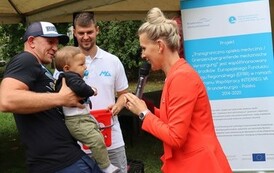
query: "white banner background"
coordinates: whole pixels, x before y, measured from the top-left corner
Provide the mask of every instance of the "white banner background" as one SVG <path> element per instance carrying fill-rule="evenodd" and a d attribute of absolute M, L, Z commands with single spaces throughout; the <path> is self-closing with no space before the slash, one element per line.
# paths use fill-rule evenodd
<path fill-rule="evenodd" d="M 274 96 L 274 68 L 272 39 L 269 4 L 269 0 L 204 0 L 202 1 L 196 0 L 190 1 L 181 1 L 181 9 L 184 41 L 185 55 L 188 62 L 198 71 L 205 83 L 210 97 L 216 131 L 219 139 L 234 172 L 235 171 L 267 171 L 274 170 Z"/>

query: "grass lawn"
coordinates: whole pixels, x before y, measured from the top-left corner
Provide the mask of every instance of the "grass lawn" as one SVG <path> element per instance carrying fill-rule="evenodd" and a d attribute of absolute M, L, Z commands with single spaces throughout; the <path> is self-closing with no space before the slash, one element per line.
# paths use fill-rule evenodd
<path fill-rule="evenodd" d="M 161 163 L 160 158 L 162 154 L 162 146 L 161 142 L 149 134 L 145 132 L 140 130 L 138 126 L 139 121 L 137 117 L 134 117 L 130 115 L 123 115 L 119 118 L 120 120 L 126 145 L 126 150 L 128 159 L 133 160 L 142 161 L 145 166 L 145 173 L 156 173 L 160 172 Z M 0 113 L 0 167 L 1 173 L 24 173 L 26 172 L 24 151 L 21 144 L 12 114 L 8 113 Z M 152 81 L 148 80 L 147 84 L 145 88 L 145 92 L 151 92 L 156 91 L 162 88 L 162 82 Z M 135 93 L 136 82 L 132 82 L 130 85 L 130 91 Z"/>
<path fill-rule="evenodd" d="M 26 171 L 24 154 L 22 146 L 21 146 L 17 131 L 14 120 L 12 114 L 4 113 L 0 113 L 0 164 L 1 172 L 4 173 L 25 173 Z"/>

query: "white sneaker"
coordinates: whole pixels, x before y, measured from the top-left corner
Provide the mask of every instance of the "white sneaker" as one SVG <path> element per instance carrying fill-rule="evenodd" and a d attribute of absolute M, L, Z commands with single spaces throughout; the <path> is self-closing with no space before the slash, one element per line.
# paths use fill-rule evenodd
<path fill-rule="evenodd" d="M 120 169 L 117 167 L 111 164 L 106 168 L 105 168 L 101 170 L 105 173 L 118 173 Z"/>

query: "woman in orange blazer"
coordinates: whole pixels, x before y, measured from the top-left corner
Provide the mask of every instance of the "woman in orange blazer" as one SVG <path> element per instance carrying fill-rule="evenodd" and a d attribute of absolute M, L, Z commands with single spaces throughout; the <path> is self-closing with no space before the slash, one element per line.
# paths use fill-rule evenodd
<path fill-rule="evenodd" d="M 148 13 L 147 20 L 138 30 L 139 39 L 142 50 L 142 58 L 150 62 L 152 70 L 163 70 L 166 76 L 159 109 L 154 108 L 152 112 L 148 110 L 146 103 L 131 93 L 125 94 L 125 107 L 138 116 L 143 120 L 142 129 L 152 134 L 163 142 L 164 149 L 164 153 L 161 159 L 163 163 L 162 172 L 167 173 L 231 173 L 232 171 L 225 155 L 217 138 L 214 127 L 209 99 L 204 85 L 198 74 L 195 71 L 184 59 L 179 57 L 178 51 L 180 47 L 180 37 L 178 33 L 176 21 L 166 19 L 160 8 L 152 8 Z"/>

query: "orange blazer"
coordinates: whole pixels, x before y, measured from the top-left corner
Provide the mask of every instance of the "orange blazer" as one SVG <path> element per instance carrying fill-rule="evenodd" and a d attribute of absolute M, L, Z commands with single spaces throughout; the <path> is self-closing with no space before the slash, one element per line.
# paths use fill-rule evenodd
<path fill-rule="evenodd" d="M 164 153 L 161 159 L 163 163 L 161 170 L 165 173 L 233 173 L 225 155 L 217 138 L 214 127 L 209 99 L 207 95 L 205 86 L 199 76 L 185 60 L 181 58 L 171 68 L 166 78 L 161 98 L 160 109 L 155 109 L 155 114 L 149 113 L 145 118 L 142 125 L 142 129 L 148 132 L 163 141 Z"/>

